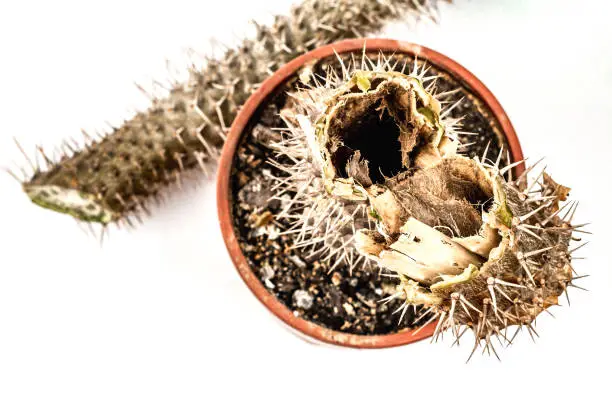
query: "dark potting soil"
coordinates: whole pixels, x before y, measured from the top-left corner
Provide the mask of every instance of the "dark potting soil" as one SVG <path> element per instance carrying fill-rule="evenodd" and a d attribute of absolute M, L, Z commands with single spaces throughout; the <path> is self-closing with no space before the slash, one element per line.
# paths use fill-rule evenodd
<path fill-rule="evenodd" d="M 394 292 L 397 282 L 376 272 L 356 270 L 350 275 L 347 269 L 339 268 L 328 274 L 329 265 L 320 261 L 308 262 L 301 258 L 300 249 L 292 249 L 293 240 L 291 235 L 278 235 L 287 225 L 273 219 L 275 213 L 279 212 L 280 202 L 267 200 L 275 194 L 271 191 L 272 183 L 269 174 L 279 174 L 278 170 L 266 161 L 274 154 L 266 146 L 269 141 L 280 137 L 274 128 L 283 128 L 284 124 L 278 114 L 287 100 L 286 92 L 295 90 L 298 80 L 297 75 L 275 92 L 268 102 L 263 106 L 244 132 L 233 164 L 232 183 L 232 194 L 233 222 L 240 246 L 251 267 L 269 291 L 298 316 L 327 328 L 348 333 L 368 335 L 393 333 L 409 327 L 414 327 L 418 315 L 410 308 L 399 325 L 399 313 L 392 314 L 403 303 L 399 299 L 383 305 L 380 300 Z M 439 68 L 426 63 L 430 68 L 427 75 L 438 75 L 437 84 L 438 93 L 458 89 L 458 91 L 442 100 L 452 103 L 463 98 L 450 115 L 454 117 L 464 117 L 461 130 L 477 134 L 461 136 L 461 142 L 468 145 L 463 152 L 471 157 L 475 155 L 482 156 L 489 143 L 487 157 L 494 162 L 497 158 L 501 147 L 506 145 L 498 125 L 485 104 L 464 85 Z M 334 57 L 321 60 L 314 66 L 313 71 L 322 75 L 329 65 L 339 68 L 338 60 Z M 398 61 L 396 70 L 401 70 L 406 59 L 410 68 L 414 60 L 408 55 L 396 55 L 394 61 Z M 350 55 L 345 57 L 348 64 Z"/>

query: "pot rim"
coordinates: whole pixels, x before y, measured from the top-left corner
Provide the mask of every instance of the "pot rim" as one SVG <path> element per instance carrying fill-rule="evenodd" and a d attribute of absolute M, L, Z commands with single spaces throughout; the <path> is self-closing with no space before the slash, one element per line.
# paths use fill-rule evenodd
<path fill-rule="evenodd" d="M 523 153 L 516 133 L 506 113 L 490 90 L 468 70 L 453 60 L 442 54 L 418 44 L 383 38 L 359 38 L 341 41 L 320 47 L 296 58 L 283 66 L 266 80 L 262 84 L 258 90 L 251 95 L 242 107 L 232 124 L 223 148 L 219 164 L 217 180 L 217 200 L 218 214 L 222 235 L 231 258 L 239 274 L 251 291 L 268 310 L 291 328 L 323 343 L 354 348 L 387 348 L 409 344 L 432 336 L 437 322 L 435 321 L 419 329 L 406 329 L 397 333 L 382 335 L 360 335 L 341 332 L 329 329 L 294 315 L 292 311 L 267 290 L 250 267 L 240 247 L 234 231 L 231 211 L 231 173 L 234 156 L 243 132 L 260 105 L 265 102 L 270 94 L 302 68 L 306 64 L 315 60 L 349 52 L 363 52 L 364 48 L 368 52 L 394 52 L 416 56 L 453 75 L 486 103 L 498 122 L 502 132 L 505 136 L 513 161 L 523 160 Z M 522 173 L 525 167 L 523 163 L 517 167 L 517 172 Z"/>

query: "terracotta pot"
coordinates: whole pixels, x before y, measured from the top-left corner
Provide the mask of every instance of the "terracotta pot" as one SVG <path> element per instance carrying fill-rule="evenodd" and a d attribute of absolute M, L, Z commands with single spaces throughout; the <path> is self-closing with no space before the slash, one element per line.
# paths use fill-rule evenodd
<path fill-rule="evenodd" d="M 218 172 L 217 189 L 218 213 L 222 232 L 228 251 L 239 274 L 255 296 L 259 299 L 270 312 L 278 317 L 298 334 L 305 335 L 306 339 L 341 346 L 360 348 L 383 348 L 404 345 L 429 337 L 433 334 L 436 322 L 431 323 L 415 334 L 415 330 L 408 330 L 386 335 L 357 335 L 331 330 L 296 316 L 271 293 L 267 290 L 250 267 L 239 246 L 232 220 L 231 171 L 236 150 L 243 133 L 257 109 L 283 84 L 295 75 L 300 68 L 311 61 L 332 56 L 336 53 L 340 54 L 353 52 L 360 55 L 366 43 L 366 52 L 393 52 L 400 54 L 417 55 L 420 61 L 425 61 L 452 75 L 487 104 L 506 139 L 513 161 L 523 160 L 521 148 L 517 137 L 508 117 L 492 93 L 469 71 L 454 61 L 439 53 L 419 45 L 388 39 L 354 39 L 343 41 L 316 49 L 297 58 L 285 65 L 264 82 L 260 88 L 245 103 L 232 125 L 221 156 Z M 524 171 L 524 165 L 517 166 L 517 173 Z"/>

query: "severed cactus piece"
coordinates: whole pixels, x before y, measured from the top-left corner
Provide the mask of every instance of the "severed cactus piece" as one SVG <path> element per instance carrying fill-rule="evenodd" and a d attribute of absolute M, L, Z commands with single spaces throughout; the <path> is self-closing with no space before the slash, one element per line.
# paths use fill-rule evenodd
<path fill-rule="evenodd" d="M 297 234 L 298 246 L 316 248 L 314 253 L 331 262 L 330 271 L 340 264 L 347 264 L 350 269 L 367 267 L 372 262 L 398 280 L 397 292 L 386 299 L 403 299 L 402 316 L 411 307 L 424 307 L 422 318 L 428 317 L 428 323 L 438 319 L 434 340 L 446 329 L 458 339 L 470 328 L 476 336 L 474 351 L 484 342 L 484 350 L 497 354 L 491 341 L 494 336 L 511 343 L 505 332 L 508 327 L 527 328 L 531 335 L 535 318 L 555 304 L 576 278 L 571 262 L 574 249 L 569 249 L 575 232 L 582 232 L 572 221 L 578 203 L 565 203 L 570 189 L 557 183 L 543 170 L 535 180 L 528 179 L 534 165 L 514 181 L 512 169 L 521 163 L 503 163 L 503 148 L 495 161 L 482 157 L 469 158 L 458 153 L 458 121 L 449 118 L 424 74 L 415 67 L 411 73 L 393 72 L 388 59 L 381 57 L 375 64 L 364 56 L 363 61 L 344 68 L 341 76 L 331 71 L 325 84 L 318 83 L 295 94 L 284 115 L 288 128 L 286 137 L 276 145 L 280 156 L 290 157 L 292 166 L 273 161 L 287 175 L 277 180 L 279 190 L 294 192 L 279 216 L 295 220 L 293 229 L 285 232 Z"/>
<path fill-rule="evenodd" d="M 138 114 L 97 141 L 90 138 L 83 149 L 66 143 L 60 158 L 50 158 L 40 149 L 46 166 L 35 166 L 33 175 L 23 183 L 23 188 L 34 203 L 46 208 L 69 214 L 78 220 L 106 224 L 113 221 L 131 223 L 131 218 L 148 211 L 147 206 L 151 198 L 159 199 L 166 185 L 179 182 L 184 171 L 200 167 L 205 171 L 216 161 L 227 130 L 241 105 L 267 76 L 288 61 L 309 50 L 342 39 L 362 36 L 378 31 L 384 24 L 409 12 L 431 16 L 435 9 L 436 0 L 384 0 L 373 2 L 366 0 L 306 0 L 301 4 L 294 6 L 288 16 L 277 16 L 271 27 L 256 25 L 257 35 L 252 39 L 247 39 L 237 48 L 231 49 L 219 60 L 209 60 L 203 70 L 192 68 L 187 83 L 175 83 L 168 96 L 162 99 L 154 99 L 150 110 Z"/>
<path fill-rule="evenodd" d="M 364 55 L 361 61 L 352 60 L 348 67 L 343 65 L 342 72 L 329 71 L 323 84 L 319 83 L 316 78 L 307 79 L 306 89 L 292 94 L 288 105 L 281 113 L 288 127 L 284 139 L 269 146 L 278 152 L 279 157 L 270 161 L 285 174 L 277 180 L 276 199 L 285 203 L 277 218 L 289 220 L 295 226 L 284 233 L 295 235 L 296 247 L 311 248 L 311 256 L 320 255 L 324 261 L 331 261 L 330 272 L 343 263 L 351 270 L 358 266 L 371 268 L 366 257 L 355 248 L 356 231 L 375 224 L 380 218 L 397 230 L 401 227 L 397 215 L 401 208 L 398 202 L 385 199 L 392 194 L 381 182 L 398 177 L 413 167 L 415 158 L 420 162 L 435 161 L 457 150 L 459 146 L 457 128 L 458 120 L 449 116 L 453 106 L 444 109 L 433 93 L 435 89 L 435 77 L 427 77 L 427 67 L 419 68 L 416 61 L 409 75 L 404 73 L 410 68 L 404 65 L 400 71 L 394 71 L 389 58 L 382 56 L 375 62 Z M 425 142 L 424 151 L 432 151 L 432 157 L 410 155 L 413 144 Z M 286 200 L 286 192 L 294 192 L 293 198 Z M 387 205 L 372 206 L 371 202 L 381 202 Z"/>

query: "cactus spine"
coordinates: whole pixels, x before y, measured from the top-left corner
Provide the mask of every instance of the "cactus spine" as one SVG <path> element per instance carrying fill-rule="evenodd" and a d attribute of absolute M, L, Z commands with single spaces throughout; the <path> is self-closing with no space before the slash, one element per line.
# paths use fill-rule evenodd
<path fill-rule="evenodd" d="M 386 22 L 399 18 L 408 12 L 429 13 L 435 11 L 435 1 L 423 0 L 382 0 L 374 2 L 367 0 L 306 0 L 301 4 L 294 6 L 288 16 L 277 16 L 271 26 L 256 26 L 257 34 L 254 39 L 247 39 L 237 48 L 228 50 L 222 59 L 210 59 L 203 70 L 192 69 L 187 83 L 176 84 L 167 97 L 153 100 L 152 107 L 148 111 L 140 113 L 106 135 L 99 141 L 88 139 L 86 146 L 81 149 L 66 142 L 60 157 L 52 159 L 40 149 L 45 166 L 35 166 L 33 175 L 23 182 L 23 188 L 34 203 L 46 208 L 69 214 L 78 220 L 106 224 L 113 221 L 131 224 L 131 219 L 149 211 L 147 207 L 151 198 L 158 199 L 167 185 L 180 181 L 184 171 L 200 167 L 205 171 L 214 163 L 224 142 L 226 132 L 241 105 L 268 75 L 293 58 L 316 47 L 342 39 L 366 35 L 380 30 Z"/>

